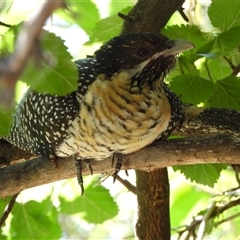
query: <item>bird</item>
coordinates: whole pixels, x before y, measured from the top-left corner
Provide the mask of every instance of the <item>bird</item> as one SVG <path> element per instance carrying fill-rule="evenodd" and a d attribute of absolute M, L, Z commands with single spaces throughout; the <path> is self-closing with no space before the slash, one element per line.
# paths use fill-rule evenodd
<path fill-rule="evenodd" d="M 39 93 L 30 88 L 26 92 L 17 106 L 12 125 L 6 140 L 20 148 L 29 151 L 38 156 L 47 156 L 66 157 L 73 156 L 77 172 L 77 177 L 83 193 L 84 192 L 81 162 L 86 162 L 92 174 L 91 160 L 100 161 L 110 157 L 117 160 L 113 175 L 114 181 L 121 168 L 123 156 L 137 151 L 159 139 L 167 138 L 173 130 L 181 126 L 184 119 L 184 115 L 181 101 L 168 87 L 164 81 L 167 74 L 174 68 L 178 54 L 195 47 L 191 42 L 179 39 L 175 40 L 170 40 L 165 36 L 159 33 L 141 32 L 143 33 L 130 33 L 114 37 L 104 44 L 91 56 L 75 61 L 76 67 L 79 73 L 77 90 L 70 93 L 65 96 L 52 95 L 47 93 Z"/>

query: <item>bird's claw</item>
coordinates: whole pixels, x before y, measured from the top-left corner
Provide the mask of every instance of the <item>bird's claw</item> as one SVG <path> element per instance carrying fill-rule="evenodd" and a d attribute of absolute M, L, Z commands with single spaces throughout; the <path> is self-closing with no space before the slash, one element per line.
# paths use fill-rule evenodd
<path fill-rule="evenodd" d="M 92 175 L 93 175 L 93 171 L 91 163 L 89 159 L 84 159 L 84 161 L 88 168 L 91 174 Z"/>
<path fill-rule="evenodd" d="M 120 170 L 122 166 L 122 154 L 116 153 L 114 153 L 112 157 L 112 166 L 114 163 L 115 157 L 117 158 L 117 162 L 115 166 L 115 171 L 112 176 L 113 176 L 113 182 L 115 182 L 117 177 L 118 173 Z"/>
<path fill-rule="evenodd" d="M 83 179 L 82 174 L 82 168 L 81 161 L 79 158 L 78 160 L 76 156 L 74 156 L 74 160 L 75 166 L 77 170 L 77 179 L 79 186 L 80 184 L 81 191 L 81 195 L 83 195 L 84 191 Z"/>

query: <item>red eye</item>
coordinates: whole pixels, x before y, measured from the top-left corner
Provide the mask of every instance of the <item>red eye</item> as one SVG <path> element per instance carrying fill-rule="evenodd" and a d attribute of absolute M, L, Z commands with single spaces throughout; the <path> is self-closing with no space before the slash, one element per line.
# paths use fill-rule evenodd
<path fill-rule="evenodd" d="M 137 53 L 139 57 L 143 57 L 149 54 L 149 50 L 145 48 L 139 48 L 137 51 Z"/>

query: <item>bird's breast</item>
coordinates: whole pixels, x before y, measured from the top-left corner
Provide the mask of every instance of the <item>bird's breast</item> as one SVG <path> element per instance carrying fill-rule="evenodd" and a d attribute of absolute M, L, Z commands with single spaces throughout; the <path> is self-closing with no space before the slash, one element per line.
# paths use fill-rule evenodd
<path fill-rule="evenodd" d="M 160 88 L 152 89 L 147 86 L 140 90 L 138 87 L 131 87 L 129 83 L 128 75 L 123 73 L 114 76 L 109 80 L 104 79 L 104 76 L 99 76 L 95 82 L 89 86 L 87 93 L 80 99 L 80 110 L 78 118 L 72 124 L 69 130 L 69 136 L 56 150 L 56 154 L 60 156 L 77 154 L 82 158 L 92 158 L 98 160 L 111 156 L 115 152 L 126 154 L 134 152 L 153 142 L 163 132 L 167 129 L 171 114 L 170 106 L 164 91 Z"/>

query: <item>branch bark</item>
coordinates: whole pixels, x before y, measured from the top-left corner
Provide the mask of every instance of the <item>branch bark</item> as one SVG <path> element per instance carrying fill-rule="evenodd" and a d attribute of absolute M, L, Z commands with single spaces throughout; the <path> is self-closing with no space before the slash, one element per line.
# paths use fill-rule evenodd
<path fill-rule="evenodd" d="M 124 157 L 122 169 L 135 169 L 148 172 L 151 172 L 161 168 L 178 165 L 198 164 L 217 163 L 240 164 L 240 138 L 233 137 L 228 135 L 218 135 L 213 136 L 166 140 L 167 141 L 157 141 L 151 145 L 137 152 Z M 54 161 L 50 161 L 39 157 L 32 160 L 25 161 L 0 168 L 0 197 L 5 197 L 11 195 L 28 188 L 68 178 L 76 177 L 76 171 L 72 157 L 66 158 L 58 158 L 57 161 L 58 168 Z M 102 161 L 92 161 L 92 165 L 94 173 L 113 172 L 113 168 L 111 165 L 111 159 L 107 159 Z M 83 175 L 89 175 L 90 173 L 86 166 L 83 163 Z M 5 144 L 5 151 L 14 152 L 10 144 Z M 12 155 L 8 152 L 8 156 Z"/>

